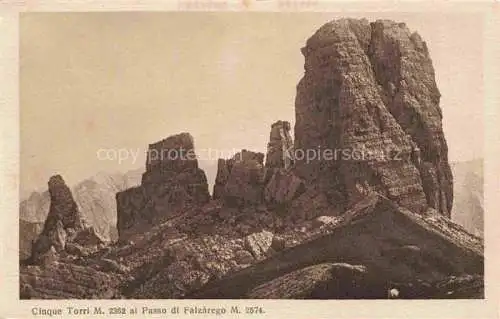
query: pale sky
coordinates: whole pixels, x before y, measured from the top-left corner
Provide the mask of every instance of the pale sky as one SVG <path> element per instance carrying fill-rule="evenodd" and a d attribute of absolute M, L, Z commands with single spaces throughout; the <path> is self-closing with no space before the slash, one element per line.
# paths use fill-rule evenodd
<path fill-rule="evenodd" d="M 193 135 L 198 153 L 214 150 L 250 149 L 265 152 L 271 124 L 278 120 L 287 120 L 294 124 L 294 104 L 296 85 L 303 73 L 304 58 L 299 51 L 307 39 L 322 25 L 332 19 L 342 17 L 333 13 L 22 13 L 20 26 L 21 192 L 46 188 L 48 178 L 55 173 L 61 174 L 70 185 L 101 171 L 125 171 L 144 166 L 146 146 L 173 134 L 186 131 Z M 417 31 L 428 44 L 442 98 L 445 136 L 448 142 L 450 160 L 457 161 L 483 157 L 482 38 L 482 19 L 479 15 L 462 14 L 422 13 L 388 14 L 359 13 L 348 17 L 387 18 L 406 23 L 412 31 Z M 99 159 L 97 153 L 100 149 L 127 150 L 130 158 L 120 163 L 115 160 Z M 141 150 L 141 156 L 134 161 L 132 156 Z"/>

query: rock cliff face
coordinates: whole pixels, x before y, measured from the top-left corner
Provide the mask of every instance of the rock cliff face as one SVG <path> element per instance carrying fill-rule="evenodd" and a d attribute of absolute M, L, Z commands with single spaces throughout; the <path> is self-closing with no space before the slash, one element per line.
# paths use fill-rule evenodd
<path fill-rule="evenodd" d="M 145 172 L 142 177 L 142 181 L 140 186 L 120 192 L 116 194 L 118 221 L 118 231 L 121 240 L 136 232 L 144 232 L 153 225 L 180 213 L 190 205 L 200 205 L 206 203 L 209 199 L 208 186 L 205 174 L 198 166 L 198 162 L 194 150 L 194 141 L 189 133 L 183 133 L 166 138 L 149 146 Z"/>
<path fill-rule="evenodd" d="M 340 19 L 325 24 L 309 39 L 302 51 L 305 58 L 305 73 L 297 87 L 296 108 L 295 143 L 296 152 L 297 174 L 311 183 L 317 183 L 324 189 L 330 202 L 352 203 L 368 192 L 374 190 L 386 195 L 403 206 L 422 213 L 428 206 L 434 208 L 443 214 L 449 216 L 453 200 L 451 171 L 447 159 L 447 148 L 442 129 L 442 117 L 439 105 L 440 94 L 436 86 L 432 64 L 426 45 L 417 33 L 411 33 L 404 23 L 381 20 L 371 23 L 366 20 Z M 305 156 L 308 152 L 314 154 L 315 158 Z"/>
<path fill-rule="evenodd" d="M 50 195 L 51 204 L 46 222 L 44 226 L 44 230 L 48 228 L 53 224 L 60 221 L 62 226 L 66 229 L 71 228 L 77 231 L 84 228 L 83 221 L 81 214 L 70 190 L 63 179 L 61 175 L 56 175 L 49 178 L 48 187 Z"/>
<path fill-rule="evenodd" d="M 243 205 L 247 204 L 254 205 L 261 203 L 263 200 L 263 191 L 265 180 L 265 172 L 263 162 L 264 158 L 264 154 L 243 150 L 227 160 L 219 159 L 218 164 L 218 171 L 214 188 L 213 197 L 216 199 L 222 199 L 227 202 L 234 205 Z"/>

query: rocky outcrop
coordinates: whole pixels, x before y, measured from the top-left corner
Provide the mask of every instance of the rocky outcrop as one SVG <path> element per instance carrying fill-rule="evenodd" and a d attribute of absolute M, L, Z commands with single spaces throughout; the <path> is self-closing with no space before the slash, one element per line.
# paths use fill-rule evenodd
<path fill-rule="evenodd" d="M 273 280 L 284 281 L 280 277 L 303 268 L 324 263 L 336 263 L 340 261 L 354 265 L 363 265 L 371 275 L 358 296 L 351 295 L 350 298 L 367 298 L 371 287 L 380 292 L 376 298 L 383 298 L 391 283 L 425 282 L 434 285 L 449 280 L 450 276 L 482 276 L 484 264 L 484 250 L 481 239 L 468 233 L 462 228 L 435 211 L 430 211 L 423 215 L 415 214 L 395 204 L 388 199 L 379 195 L 373 195 L 358 203 L 339 218 L 337 222 L 325 224 L 322 228 L 321 233 L 279 253 L 274 254 L 258 264 L 253 265 L 221 280 L 210 282 L 202 289 L 188 296 L 192 298 L 241 298 L 249 295 L 261 285 L 268 284 L 274 286 Z M 292 291 L 284 291 L 284 296 Z"/>
<path fill-rule="evenodd" d="M 292 272 L 272 280 L 256 287 L 247 293 L 245 297 L 252 299 L 345 299 L 359 295 L 366 289 L 362 284 L 365 279 L 367 268 L 359 265 L 355 266 L 341 263 L 325 263 L 311 266 Z"/>
<path fill-rule="evenodd" d="M 80 231 L 84 229 L 84 222 L 70 190 L 60 175 L 54 175 L 49 180 L 48 185 L 50 196 L 50 209 L 42 231 L 32 247 L 32 261 L 37 262 L 38 258 L 53 248 L 57 251 L 64 251 L 67 235 L 66 230 L 71 230 L 74 232 Z"/>
<path fill-rule="evenodd" d="M 71 192 L 82 216 L 104 241 L 113 241 L 118 239 L 118 234 L 116 226 L 117 220 L 116 193 L 140 184 L 141 177 L 143 169 L 130 171 L 123 174 L 109 174 L 99 173 L 80 182 L 71 188 Z M 41 232 L 49 211 L 50 205 L 50 195 L 48 190 L 44 192 L 34 192 L 26 199 L 21 202 L 19 215 L 20 221 L 19 240 L 20 238 L 20 259 L 27 259 L 31 254 L 31 246 Z"/>
<path fill-rule="evenodd" d="M 290 125 L 287 121 L 279 121 L 272 124 L 265 165 L 263 164 L 264 154 L 243 150 L 230 159 L 219 159 L 213 194 L 213 199 L 221 199 L 227 203 L 241 205 L 249 204 L 254 205 L 265 203 L 269 205 L 286 205 L 301 194 L 305 189 L 303 181 L 293 173 L 293 143 L 289 133 Z"/>
<path fill-rule="evenodd" d="M 310 183 L 319 184 L 326 193 L 330 202 L 344 201 L 347 205 L 374 190 L 386 195 L 403 206 L 420 213 L 431 207 L 448 216 L 452 205 L 452 177 L 447 158 L 447 146 L 444 138 L 439 103 L 440 94 L 436 86 L 432 64 L 426 45 L 418 34 L 410 32 L 404 23 L 381 20 L 371 23 L 366 20 L 340 19 L 325 24 L 309 39 L 302 51 L 305 58 L 305 74 L 298 84 L 296 100 L 295 154 L 305 154 L 296 158 L 296 173 Z"/>
<path fill-rule="evenodd" d="M 294 155 L 293 142 L 289 132 L 290 130 L 290 124 L 286 121 L 277 121 L 271 125 L 270 137 L 267 149 L 266 161 L 265 165 L 266 171 L 266 184 L 264 192 L 264 199 L 267 204 L 273 205 L 286 205 L 305 191 L 303 180 L 296 176 L 293 171 L 294 159 Z"/>
<path fill-rule="evenodd" d="M 120 239 L 124 239 L 136 232 L 145 232 L 155 224 L 168 219 L 181 212 L 190 205 L 198 205 L 206 203 L 210 197 L 206 177 L 203 171 L 199 168 L 194 148 L 193 138 L 187 133 L 182 133 L 167 138 L 156 143 L 149 145 L 146 167 L 146 171 L 143 175 L 141 185 L 137 187 L 128 189 L 116 194 L 118 221 L 118 230 Z"/>
<path fill-rule="evenodd" d="M 114 273 L 107 273 L 85 265 L 79 265 L 73 262 L 67 260 L 56 263 L 52 262 L 43 267 L 35 266 L 29 266 L 23 267 L 20 276 L 20 299 L 106 299 L 119 298 L 120 295 L 118 287 L 124 279 L 120 274 Z"/>
<path fill-rule="evenodd" d="M 267 146 L 267 150 L 265 167 L 269 169 L 278 168 L 282 168 L 286 169 L 290 168 L 293 164 L 293 143 L 292 139 L 290 135 L 290 123 L 286 121 L 278 121 L 273 123 L 271 127 L 269 142 Z"/>
<path fill-rule="evenodd" d="M 288 170 L 281 169 L 277 169 L 272 172 L 266 172 L 271 175 L 265 187 L 264 194 L 264 198 L 267 203 L 272 204 L 282 204 L 289 203 L 296 198 L 305 191 L 305 187 L 302 179 L 298 178 L 292 171 Z"/>
<path fill-rule="evenodd" d="M 81 250 L 96 250 L 98 246 L 102 245 L 106 242 L 95 230 L 92 226 L 88 226 L 82 217 L 70 190 L 60 175 L 55 175 L 50 178 L 48 183 L 51 200 L 50 205 L 50 209 L 42 230 L 36 239 L 33 243 L 30 256 L 23 262 L 32 265 L 49 265 L 59 259 L 60 255 L 64 256 L 75 251 L 75 245 L 81 247 Z"/>
<path fill-rule="evenodd" d="M 246 204 L 255 205 L 263 202 L 263 193 L 265 184 L 265 172 L 263 164 L 264 154 L 243 150 L 227 160 L 219 159 L 218 171 L 214 188 L 214 199 L 222 199 L 226 202 L 232 205 L 241 206 Z"/>

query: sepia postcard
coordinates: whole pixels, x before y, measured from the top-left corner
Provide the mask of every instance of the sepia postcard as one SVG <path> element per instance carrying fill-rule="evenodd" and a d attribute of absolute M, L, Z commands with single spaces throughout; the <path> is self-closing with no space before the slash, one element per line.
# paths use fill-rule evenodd
<path fill-rule="evenodd" d="M 1 170 L 0 317 L 13 318 L 408 318 L 497 318 L 499 309 L 498 217 L 499 155 L 498 101 L 500 13 L 496 3 L 384 2 L 327 2 L 316 0 L 191 0 L 183 1 L 0 2 L 1 51 L 0 72 L 2 90 L 0 166 Z"/>

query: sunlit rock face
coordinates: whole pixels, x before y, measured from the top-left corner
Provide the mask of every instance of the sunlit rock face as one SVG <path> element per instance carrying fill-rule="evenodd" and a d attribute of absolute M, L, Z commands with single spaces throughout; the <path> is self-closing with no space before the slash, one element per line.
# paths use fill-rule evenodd
<path fill-rule="evenodd" d="M 417 212 L 421 212 L 430 207 L 449 217 L 453 199 L 452 176 L 447 157 L 447 145 L 443 134 L 441 110 L 439 106 L 440 94 L 436 85 L 432 63 L 425 43 L 417 33 L 412 33 L 405 24 L 382 20 L 370 23 L 366 20 L 340 19 L 325 24 L 309 39 L 302 51 L 305 58 L 305 72 L 297 87 L 296 106 L 295 153 L 317 150 L 315 158 L 296 158 L 296 173 L 311 183 L 318 183 L 327 194 L 329 201 L 351 203 L 371 191 L 381 192 L 401 205 Z"/>
<path fill-rule="evenodd" d="M 198 167 L 198 161 L 194 149 L 193 137 L 188 133 L 181 133 L 149 145 L 148 155 L 146 165 L 146 171 L 143 175 L 141 185 L 117 193 L 116 197 L 117 203 L 118 230 L 120 239 L 124 239 L 134 233 L 146 231 L 154 225 L 178 214 L 191 205 L 205 204 L 210 198 L 207 181 L 204 171 Z"/>

